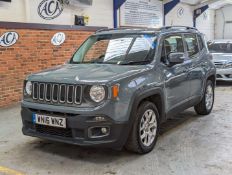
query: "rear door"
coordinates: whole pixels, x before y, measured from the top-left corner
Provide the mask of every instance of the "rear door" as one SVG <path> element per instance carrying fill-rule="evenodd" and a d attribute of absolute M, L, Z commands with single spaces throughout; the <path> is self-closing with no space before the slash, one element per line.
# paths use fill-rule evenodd
<path fill-rule="evenodd" d="M 191 89 L 190 90 L 190 100 L 201 96 L 203 87 L 204 79 L 204 73 L 203 68 L 204 70 L 203 58 L 205 54 L 204 50 L 203 49 L 204 47 L 201 36 L 198 34 L 192 33 L 188 33 L 190 34 L 184 34 L 184 42 L 186 46 L 187 54 L 188 58 L 190 61 L 188 65 L 188 77 L 190 84 Z"/>

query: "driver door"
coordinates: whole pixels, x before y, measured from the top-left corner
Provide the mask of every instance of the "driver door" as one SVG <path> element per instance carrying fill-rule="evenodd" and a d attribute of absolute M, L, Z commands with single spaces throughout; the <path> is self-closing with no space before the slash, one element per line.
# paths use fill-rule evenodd
<path fill-rule="evenodd" d="M 161 57 L 161 65 L 163 66 L 164 70 L 165 91 L 166 99 L 166 109 L 168 116 L 178 112 L 188 103 L 189 93 L 190 95 L 190 83 L 188 79 L 188 70 L 187 61 L 186 59 L 183 63 L 170 66 L 168 59 L 170 53 L 179 53 L 177 52 L 185 53 L 184 45 L 182 35 L 172 35 L 166 36 L 163 40 L 163 45 Z"/>

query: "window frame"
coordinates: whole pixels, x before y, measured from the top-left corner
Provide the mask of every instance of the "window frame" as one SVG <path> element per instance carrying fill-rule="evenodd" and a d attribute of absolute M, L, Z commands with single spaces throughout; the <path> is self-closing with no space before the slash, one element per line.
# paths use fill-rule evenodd
<path fill-rule="evenodd" d="M 197 34 L 198 44 L 198 45 L 200 52 L 201 52 L 205 49 L 205 45 L 201 34 Z M 200 50 L 200 41 L 202 44 L 202 49 Z"/>
<path fill-rule="evenodd" d="M 199 49 L 199 44 L 197 35 L 199 34 L 196 33 L 187 32 L 182 34 L 183 35 L 183 39 L 185 46 L 185 52 L 188 58 L 191 60 L 198 58 L 202 50 Z M 189 54 L 187 47 L 188 49 L 187 44 L 187 43 L 185 39 L 186 34 L 187 35 L 195 35 L 197 42 L 198 49 L 198 53 L 190 57 Z"/>
<path fill-rule="evenodd" d="M 166 38 L 176 36 L 180 36 L 182 40 L 183 48 L 183 53 L 186 54 L 186 47 L 184 42 L 183 35 L 182 33 L 168 33 L 170 34 L 163 35 L 161 41 L 161 49 L 159 59 L 160 63 L 165 64 L 163 65 L 168 65 L 166 64 L 162 61 L 161 61 L 163 49 L 164 49 L 165 43 L 164 43 Z M 168 60 L 168 59 L 166 52 L 166 48 L 165 50 L 166 60 Z"/>

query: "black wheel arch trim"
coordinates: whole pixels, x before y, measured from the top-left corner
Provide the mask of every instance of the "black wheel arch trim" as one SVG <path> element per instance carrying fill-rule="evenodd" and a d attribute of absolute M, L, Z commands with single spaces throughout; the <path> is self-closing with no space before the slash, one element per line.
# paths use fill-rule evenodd
<path fill-rule="evenodd" d="M 216 71 L 211 71 L 206 75 L 206 77 L 205 77 L 204 86 L 203 87 L 205 87 L 209 78 L 212 76 L 214 76 L 214 81 L 213 83 L 215 88 L 216 87 Z M 203 95 L 204 95 L 205 90 L 203 91 Z M 205 88 L 204 88 L 205 89 Z"/>
<path fill-rule="evenodd" d="M 127 130 L 126 134 L 124 138 L 125 138 L 124 142 L 126 143 L 127 140 L 132 128 L 133 124 L 135 120 L 136 114 L 137 109 L 139 105 L 142 101 L 143 100 L 151 96 L 158 95 L 161 97 L 161 114 L 159 114 L 160 119 L 160 123 L 161 122 L 166 120 L 165 110 L 164 95 L 162 92 L 164 92 L 163 91 L 161 87 L 155 87 L 155 88 L 144 90 L 139 90 L 134 93 L 136 94 L 132 101 L 132 106 L 130 112 L 129 122 L 128 123 Z"/>
<path fill-rule="evenodd" d="M 139 104 L 145 99 L 147 98 L 155 95 L 159 95 L 161 99 L 161 114 L 159 114 L 160 116 L 161 121 L 165 119 L 165 104 L 163 90 L 161 87 L 156 87 L 154 88 L 145 90 L 137 91 L 136 94 L 135 98 L 134 98 L 132 107 L 131 112 L 130 118 L 134 119 L 134 117 L 133 113 L 135 113 L 137 108 L 138 108 Z"/>
<path fill-rule="evenodd" d="M 201 101 L 203 98 L 205 93 L 205 89 L 207 82 L 209 78 L 209 77 L 214 76 L 214 80 L 215 80 L 213 83 L 215 88 L 216 86 L 216 70 L 214 69 L 212 69 L 205 75 L 203 83 L 203 87 L 201 88 L 203 88 L 201 96 Z"/>

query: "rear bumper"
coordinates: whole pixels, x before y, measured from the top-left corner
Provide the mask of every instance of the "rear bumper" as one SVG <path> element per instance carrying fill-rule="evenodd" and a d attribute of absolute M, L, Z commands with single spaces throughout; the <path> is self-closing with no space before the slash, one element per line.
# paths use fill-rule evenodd
<path fill-rule="evenodd" d="M 67 121 L 67 128 L 65 129 L 51 127 L 39 125 L 33 123 L 32 118 L 33 113 L 38 113 L 48 115 L 53 115 L 50 113 L 46 113 L 46 111 L 40 111 L 22 107 L 21 113 L 23 125 L 22 131 L 24 135 L 30 136 L 61 142 L 77 145 L 84 146 L 106 147 L 111 148 L 119 149 L 123 147 L 126 141 L 129 131 L 128 127 L 128 123 L 120 123 L 113 121 L 109 116 L 103 116 L 108 120 L 100 122 L 92 121 L 95 116 L 89 115 L 82 115 L 72 114 L 74 115 L 68 114 L 70 115 L 59 113 L 55 113 L 61 117 L 65 117 Z M 109 135 L 104 136 L 96 138 L 89 138 L 89 128 L 94 127 L 106 127 L 110 128 Z"/>
<path fill-rule="evenodd" d="M 228 68 L 230 69 L 217 69 L 217 81 L 232 81 L 232 68 Z"/>

